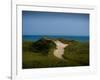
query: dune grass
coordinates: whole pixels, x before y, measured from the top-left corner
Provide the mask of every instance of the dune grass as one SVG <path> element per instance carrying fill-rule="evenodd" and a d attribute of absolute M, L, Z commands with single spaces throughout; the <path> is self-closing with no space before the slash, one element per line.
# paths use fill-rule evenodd
<path fill-rule="evenodd" d="M 82 66 L 90 65 L 89 64 L 89 43 L 88 42 L 82 43 L 77 42 L 77 43 L 70 44 L 69 46 L 65 48 L 65 51 L 63 56 L 66 60 L 70 60 L 76 62 Z M 77 64 L 76 63 L 76 65 L 77 65 Z"/>
<path fill-rule="evenodd" d="M 22 61 L 23 65 L 23 69 L 32 68 L 42 68 L 55 67 L 67 66 L 66 61 L 62 60 L 59 59 L 54 56 L 53 53 L 54 49 L 52 48 L 48 51 L 50 52 L 46 54 L 48 55 L 45 55 L 41 52 L 36 52 L 38 51 L 35 52 L 30 49 L 32 49 L 33 46 L 32 45 L 34 42 L 29 42 L 29 44 L 28 44 L 27 40 L 26 42 L 23 42 L 23 50 L 22 57 L 23 61 L 22 59 L 23 63 Z M 32 46 L 31 48 L 30 46 L 31 46 Z"/>
<path fill-rule="evenodd" d="M 53 52 L 55 48 L 55 46 L 52 47 L 54 48 L 50 48 L 49 46 L 48 50 L 50 50 L 46 52 L 48 52 L 47 55 L 45 55 L 42 53 L 46 51 L 42 51 L 42 48 L 41 51 L 35 51 L 32 49 L 36 47 L 32 45 L 36 42 L 27 41 L 23 41 L 22 46 L 22 65 L 23 69 L 38 68 L 42 68 L 57 67 L 64 67 L 79 66 L 85 66 L 89 65 L 89 44 L 88 42 L 86 43 L 74 42 L 76 41 L 70 41 L 71 44 L 67 47 L 65 49 L 64 56 L 63 54 L 64 60 L 62 59 L 60 59 L 54 56 L 53 53 Z M 49 44 L 50 47 L 51 46 L 53 44 Z M 47 45 L 44 47 L 48 47 Z M 41 49 L 37 48 L 35 49 L 39 49 L 39 50 Z M 69 41 L 64 41 L 67 42 Z"/>

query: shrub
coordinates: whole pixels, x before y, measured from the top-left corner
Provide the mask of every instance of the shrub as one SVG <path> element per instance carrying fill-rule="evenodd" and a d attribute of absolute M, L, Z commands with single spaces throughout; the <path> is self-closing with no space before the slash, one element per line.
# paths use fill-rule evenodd
<path fill-rule="evenodd" d="M 43 38 L 37 41 L 32 44 L 31 49 L 33 52 L 42 53 L 43 55 L 47 55 L 50 51 L 52 49 L 56 48 L 56 44 L 51 40 L 48 40 Z"/>

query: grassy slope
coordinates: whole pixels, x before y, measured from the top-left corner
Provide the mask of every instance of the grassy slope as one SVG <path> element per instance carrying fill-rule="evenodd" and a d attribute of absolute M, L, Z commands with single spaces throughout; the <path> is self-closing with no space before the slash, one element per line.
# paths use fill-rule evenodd
<path fill-rule="evenodd" d="M 63 56 L 66 60 L 68 60 L 76 62 L 81 65 L 84 66 L 89 65 L 89 43 L 88 42 L 86 43 L 81 43 L 77 42 L 77 43 L 70 44 L 69 46 L 65 48 L 65 52 Z M 77 65 L 77 64 L 76 63 L 76 65 Z"/>
<path fill-rule="evenodd" d="M 63 60 L 61 60 L 57 58 L 53 55 L 53 49 L 51 49 L 48 55 L 44 55 L 40 53 L 36 53 L 29 50 L 30 48 L 28 47 L 32 45 L 32 42 L 29 42 L 29 45 L 28 42 L 23 42 L 23 59 L 22 57 L 23 61 L 22 59 L 23 63 L 22 61 L 23 65 L 23 68 L 41 68 L 54 67 L 67 66 L 66 62 Z"/>
<path fill-rule="evenodd" d="M 22 56 L 23 54 L 22 62 L 23 60 L 22 64 L 23 62 L 23 68 L 41 68 L 56 67 L 62 67 L 71 66 L 75 66 L 88 65 L 89 63 L 88 64 L 89 60 L 89 56 L 88 47 L 88 43 L 73 43 L 69 46 L 65 48 L 65 54 L 63 55 L 65 59 L 66 60 L 61 60 L 57 58 L 53 55 L 53 49 L 50 50 L 48 54 L 49 55 L 42 55 L 39 51 L 39 53 L 34 52 L 30 50 L 30 46 L 32 46 L 33 42 L 23 42 L 23 52 Z"/>

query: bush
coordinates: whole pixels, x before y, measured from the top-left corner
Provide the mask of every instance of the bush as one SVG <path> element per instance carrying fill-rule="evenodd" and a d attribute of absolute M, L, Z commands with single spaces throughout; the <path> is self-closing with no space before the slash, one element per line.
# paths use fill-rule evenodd
<path fill-rule="evenodd" d="M 42 53 L 43 55 L 47 55 L 50 51 L 52 49 L 56 48 L 56 45 L 53 41 L 45 39 L 41 38 L 43 39 L 41 39 L 37 41 L 32 44 L 31 49 L 33 52 Z"/>

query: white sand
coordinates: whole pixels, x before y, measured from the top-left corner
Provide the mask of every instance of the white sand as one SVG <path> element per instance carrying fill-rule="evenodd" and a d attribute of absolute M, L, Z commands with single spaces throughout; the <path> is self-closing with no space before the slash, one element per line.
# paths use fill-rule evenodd
<path fill-rule="evenodd" d="M 68 47 L 68 44 L 65 44 L 58 40 L 54 41 L 54 43 L 55 43 L 57 47 L 58 48 L 54 50 L 54 56 L 55 56 L 60 59 L 63 59 L 62 55 L 64 54 L 64 49 L 67 45 Z"/>

